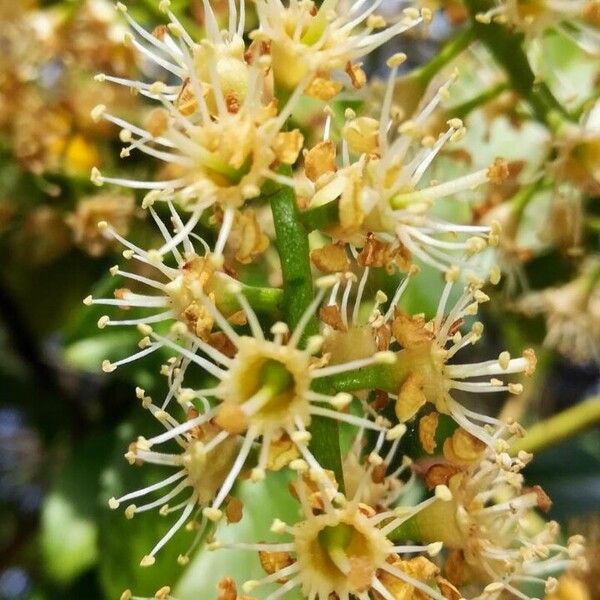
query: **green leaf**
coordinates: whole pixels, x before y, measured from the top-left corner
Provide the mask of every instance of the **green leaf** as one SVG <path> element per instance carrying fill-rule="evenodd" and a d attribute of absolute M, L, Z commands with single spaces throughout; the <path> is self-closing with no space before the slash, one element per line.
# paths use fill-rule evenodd
<path fill-rule="evenodd" d="M 50 578 L 61 585 L 67 584 L 95 563 L 98 557 L 97 546 L 98 529 L 96 521 L 98 514 L 99 476 L 112 446 L 112 434 L 100 434 L 77 446 L 77 451 L 67 461 L 56 483 L 47 496 L 42 510 L 40 542 L 45 571 Z"/>
<path fill-rule="evenodd" d="M 526 480 L 541 486 L 554 502 L 548 517 L 561 520 L 583 516 L 587 513 L 596 512 L 600 503 L 600 430 L 595 430 L 547 449 L 536 454 L 533 461 L 526 471 Z"/>

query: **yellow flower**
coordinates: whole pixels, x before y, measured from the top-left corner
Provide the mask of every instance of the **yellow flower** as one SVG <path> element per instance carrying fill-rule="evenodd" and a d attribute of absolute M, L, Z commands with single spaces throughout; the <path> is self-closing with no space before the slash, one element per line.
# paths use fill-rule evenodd
<path fill-rule="evenodd" d="M 216 205 L 225 212 L 223 238 L 227 238 L 235 210 L 248 199 L 257 197 L 265 180 L 279 178 L 272 169 L 279 163 L 294 164 L 302 144 L 302 136 L 297 132 L 281 131 L 302 90 L 296 90 L 284 106 L 278 107 L 269 85 L 270 56 L 264 54 L 260 44 L 253 44 L 247 49 L 243 41 L 244 13 L 232 13 L 228 29 L 220 32 L 210 5 L 206 3 L 205 17 L 207 37 L 199 42 L 192 40 L 170 9 L 168 1 L 163 1 L 160 6 L 168 14 L 169 24 L 149 33 L 132 19 L 123 4 L 118 5 L 136 34 L 127 38 L 141 55 L 169 73 L 175 81 L 171 85 L 158 81 L 148 83 L 100 74 L 97 79 L 125 86 L 159 103 L 160 107 L 149 113 L 144 123 L 133 123 L 109 113 L 103 104 L 92 110 L 95 120 L 105 119 L 121 128 L 121 140 L 126 144 L 121 153 L 123 158 L 138 150 L 165 163 L 166 178 L 161 181 L 143 181 L 103 176 L 97 168 L 92 171 L 92 181 L 98 185 L 109 183 L 137 189 L 150 190 L 152 199 L 171 200 L 195 210 L 203 210 Z"/>
<path fill-rule="evenodd" d="M 313 95 L 323 99 L 328 99 L 324 89 L 331 80 L 332 72 L 346 68 L 354 85 L 358 84 L 356 69 L 351 63 L 369 53 L 395 36 L 427 20 L 431 14 L 427 11 L 422 14 L 416 9 L 406 9 L 398 21 L 388 26 L 383 18 L 372 14 L 377 5 L 368 6 L 362 0 L 326 0 L 318 5 L 313 1 L 291 2 L 287 6 L 280 0 L 259 0 L 255 3 L 261 28 L 252 35 L 257 39 L 267 40 L 270 44 L 275 83 L 285 89 L 293 90 L 300 86 L 306 88 L 313 78 L 319 80 L 320 91 L 313 90 Z M 341 87 L 334 87 L 330 90 L 334 96 Z"/>
<path fill-rule="evenodd" d="M 507 175 L 506 163 L 498 159 L 488 168 L 445 182 L 420 183 L 443 146 L 464 137 L 465 129 L 461 119 L 450 119 L 444 132 L 437 139 L 424 132 L 425 123 L 448 93 L 449 82 L 441 87 L 423 105 L 414 117 L 399 123 L 397 113 L 392 106 L 394 87 L 399 67 L 407 56 L 398 53 L 388 60 L 391 71 L 378 119 L 365 116 L 358 117 L 351 111 L 347 111 L 341 142 L 342 165 L 338 169 L 334 163 L 335 145 L 329 140 L 330 120 L 328 116 L 324 141 L 308 152 L 305 159 L 306 184 L 311 191 L 309 207 L 314 208 L 338 201 L 340 222 L 327 232 L 335 239 L 350 243 L 359 248 L 365 245 L 368 234 L 374 234 L 378 240 L 388 243 L 394 242 L 397 251 L 443 271 L 487 247 L 498 243 L 498 225 L 486 226 L 461 225 L 443 221 L 431 214 L 436 201 L 469 191 L 487 182 L 497 182 Z"/>
<path fill-rule="evenodd" d="M 521 471 L 533 457 L 523 451 L 512 459 L 507 453 L 508 443 L 497 439 L 496 450 L 488 449 L 481 459 L 458 471 L 448 470 L 452 501 L 432 505 L 415 516 L 416 526 L 424 539 L 440 539 L 448 549 L 459 551 L 453 558 L 452 574 L 468 573 L 475 583 L 480 583 L 483 589 L 476 599 L 497 598 L 501 593 L 523 600 L 531 598 L 520 589 L 521 583 L 536 583 L 549 591 L 555 588 L 556 581 L 551 574 L 577 564 L 583 559 L 584 547 L 580 536 L 571 537 L 565 547 L 558 544 L 559 528 L 556 522 L 540 524 L 534 512 L 537 507 L 547 512 L 552 503 L 540 487 L 525 488 Z"/>
<path fill-rule="evenodd" d="M 75 212 L 68 215 L 66 221 L 72 229 L 75 242 L 93 256 L 100 256 L 111 246 L 112 240 L 107 240 L 97 226 L 98 222 L 103 221 L 109 223 L 121 235 L 127 235 L 129 228 L 129 223 L 135 208 L 135 202 L 133 197 L 128 195 L 107 193 L 82 198 L 77 204 Z"/>
<path fill-rule="evenodd" d="M 543 35 L 546 31 L 551 30 L 564 34 L 570 39 L 575 41 L 585 51 L 595 55 L 600 49 L 598 45 L 598 32 L 594 30 L 600 25 L 600 6 L 597 0 L 570 0 L 566 2 L 562 0 L 496 0 L 496 6 L 489 10 L 476 16 L 481 23 L 495 21 L 508 24 L 525 33 L 529 39 Z"/>
<path fill-rule="evenodd" d="M 317 600 L 328 600 L 333 596 L 345 600 L 353 596 L 361 599 L 378 598 L 390 599 L 415 597 L 434 600 L 444 600 L 445 596 L 434 588 L 439 570 L 423 556 L 408 560 L 399 557 L 419 553 L 435 556 L 441 549 L 441 544 L 435 543 L 427 545 L 395 544 L 387 537 L 391 532 L 419 512 L 431 506 L 448 500 L 449 491 L 441 485 L 434 496 L 413 507 L 405 507 L 379 512 L 362 501 L 365 488 L 364 483 L 359 485 L 354 496 L 349 501 L 339 493 L 331 497 L 321 477 L 313 477 L 311 481 L 300 479 L 294 488 L 301 505 L 301 520 L 291 527 L 277 519 L 273 522 L 272 531 L 286 534 L 292 538 L 289 543 L 214 543 L 213 549 L 224 547 L 237 548 L 260 552 L 262 565 L 268 565 L 268 575 L 264 579 L 245 581 L 244 591 L 249 592 L 265 584 L 278 582 L 280 587 L 266 598 L 276 598 L 298 587 L 305 597 Z M 369 456 L 362 477 L 365 481 L 372 477 L 373 469 L 383 460 L 373 451 Z M 313 485 L 317 486 L 319 502 L 315 504 L 311 493 Z M 411 593 L 419 596 L 397 595 Z"/>

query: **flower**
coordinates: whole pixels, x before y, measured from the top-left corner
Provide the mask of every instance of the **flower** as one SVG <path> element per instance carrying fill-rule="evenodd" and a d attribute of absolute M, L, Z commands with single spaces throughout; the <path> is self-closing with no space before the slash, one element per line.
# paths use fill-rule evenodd
<path fill-rule="evenodd" d="M 451 502 L 431 506 L 415 516 L 416 525 L 426 541 L 434 536 L 444 542 L 445 547 L 453 551 L 446 568 L 449 577 L 458 586 L 473 580 L 486 586 L 476 600 L 499 598 L 504 593 L 523 600 L 531 598 L 518 588 L 522 583 L 539 583 L 549 591 L 555 588 L 556 580 L 548 575 L 574 565 L 577 559 L 581 562 L 584 549 L 581 536 L 570 537 L 566 548 L 557 543 L 559 528 L 556 522 L 541 523 L 535 519 L 534 508 L 548 510 L 551 503 L 540 487 L 525 489 L 520 471 L 530 462 L 533 456 L 522 451 L 515 459 L 506 454 L 510 444 L 505 441 L 497 450 L 488 449 L 484 457 L 455 474 L 450 470 L 448 485 L 452 493 Z"/>
<path fill-rule="evenodd" d="M 118 241 L 126 248 L 122 255 L 128 260 L 132 260 L 155 274 L 126 271 L 116 265 L 110 268 L 111 275 L 122 278 L 147 289 L 147 293 L 132 292 L 129 288 L 119 288 L 114 291 L 114 298 L 95 298 L 90 295 L 84 300 L 84 304 L 115 306 L 123 310 L 138 309 L 144 312 L 143 316 L 138 316 L 125 319 L 112 319 L 106 314 L 97 321 L 100 328 L 116 326 L 139 326 L 177 320 L 201 338 L 207 338 L 213 328 L 213 320 L 199 298 L 207 294 L 229 315 L 237 311 L 237 305 L 233 305 L 225 299 L 225 287 L 232 279 L 222 271 L 223 257 L 219 252 L 225 242 L 222 235 L 216 243 L 217 253 L 212 253 L 206 243 L 193 232 L 202 212 L 193 212 L 185 223 L 171 202 L 167 202 L 172 223 L 172 233 L 151 204 L 146 202 L 145 207 L 153 218 L 164 240 L 163 245 L 156 249 L 145 250 L 124 238 L 112 224 L 102 221 L 97 225 L 105 239 Z M 121 365 L 142 357 L 157 349 L 158 345 L 146 344 L 140 353 L 114 363 L 105 362 L 103 368 L 109 372 Z M 148 316 L 148 309 L 163 309 Z M 228 230 L 226 223 L 221 231 Z"/>
<path fill-rule="evenodd" d="M 383 17 L 373 14 L 381 3 L 377 2 L 367 5 L 361 0 L 326 0 L 318 5 L 314 1 L 292 2 L 287 6 L 280 0 L 257 0 L 256 5 L 260 29 L 252 34 L 254 38 L 269 42 L 275 83 L 285 89 L 292 90 L 311 81 L 308 93 L 327 100 L 339 92 L 342 86 L 331 80 L 332 71 L 345 68 L 354 86 L 360 88 L 364 74 L 352 62 L 368 54 L 395 36 L 431 19 L 431 12 L 425 9 L 421 11 L 411 8 L 405 9 L 401 19 L 388 27 Z"/>
<path fill-rule="evenodd" d="M 93 256 L 100 256 L 110 247 L 111 241 L 106 238 L 98 228 L 97 224 L 101 221 L 109 223 L 122 236 L 128 233 L 130 219 L 134 212 L 135 202 L 132 196 L 118 194 L 106 193 L 82 198 L 77 204 L 75 211 L 67 216 L 66 221 L 72 230 L 75 242 Z"/>
<path fill-rule="evenodd" d="M 600 287 L 599 283 L 600 265 L 593 260 L 585 266 L 582 274 L 572 281 L 566 284 L 527 294 L 516 302 L 516 308 L 528 315 L 543 314 L 546 321 L 546 336 L 543 344 L 554 349 L 577 362 L 600 361 Z"/>
<path fill-rule="evenodd" d="M 364 451 L 367 444 L 363 429 L 356 437 L 350 450 L 343 460 L 343 471 L 346 493 L 350 497 L 359 497 L 362 503 L 380 510 L 392 508 L 403 494 L 410 481 L 406 483 L 399 478 L 412 466 L 412 461 L 408 456 L 404 456 L 397 466 L 391 468 L 392 464 L 397 462 L 397 449 L 402 438 L 400 434 L 390 445 L 385 455 L 381 456 L 381 461 L 373 459 L 374 455 L 367 455 L 366 460 Z M 376 454 L 381 451 L 383 437 L 380 433 L 375 449 Z M 373 464 L 369 463 L 370 459 Z"/>
<path fill-rule="evenodd" d="M 157 508 L 163 517 L 176 511 L 181 513 L 176 521 L 167 532 L 141 561 L 141 566 L 154 565 L 156 553 L 188 522 L 195 523 L 195 517 L 190 518 L 195 510 L 199 512 L 210 504 L 216 494 L 222 489 L 239 449 L 237 438 L 223 439 L 220 429 L 210 422 L 210 410 L 205 400 L 205 412 L 199 413 L 191 402 L 180 402 L 187 413 L 187 419 L 180 423 L 164 409 L 157 407 L 143 389 L 138 388 L 136 392 L 143 405 L 165 427 L 165 432 L 148 439 L 141 437 L 131 444 L 125 456 L 130 464 L 153 464 L 175 468 L 176 472 L 159 482 L 109 500 L 109 507 L 114 510 L 125 503 L 169 487 L 168 492 L 157 499 L 139 506 L 130 502 L 125 509 L 126 518 L 133 518 L 136 514 Z M 196 533 L 194 541 L 186 554 L 179 556 L 179 562 L 185 565 L 191 552 L 199 542 L 209 521 L 203 516 Z M 173 439 L 180 447 L 180 453 L 156 452 L 152 447 Z M 180 496 L 187 490 L 191 490 L 190 495 L 182 501 Z M 175 506 L 169 506 L 169 500 L 177 500 Z"/>
<path fill-rule="evenodd" d="M 259 43 L 247 49 L 242 37 L 244 26 L 244 3 L 241 4 L 239 19 L 233 10 L 227 31 L 220 31 L 209 3 L 205 3 L 206 38 L 197 43 L 189 35 L 171 11 L 168 0 L 159 4 L 169 17 L 169 25 L 156 28 L 151 34 L 140 27 L 128 13 L 125 5 L 118 5 L 130 24 L 135 35 L 128 38 L 140 55 L 168 73 L 175 81 L 171 84 L 156 81 L 147 83 L 100 74 L 97 79 L 125 86 L 157 102 L 160 106 L 150 112 L 141 127 L 109 113 L 103 104 L 93 110 L 95 120 L 105 119 L 122 128 L 121 138 L 126 144 L 120 155 L 126 157 L 138 150 L 165 163 L 163 181 L 149 181 L 104 177 L 97 168 L 92 171 L 92 181 L 98 185 L 110 183 L 132 188 L 150 190 L 152 200 L 175 200 L 182 205 L 199 211 L 216 205 L 224 210 L 226 223 L 232 222 L 234 211 L 248 199 L 258 196 L 265 181 L 278 176 L 270 169 L 276 163 L 293 164 L 302 144 L 302 137 L 298 131 L 281 131 L 302 90 L 296 90 L 285 105 L 279 108 L 269 89 L 268 73 L 270 58 L 262 53 Z"/>
<path fill-rule="evenodd" d="M 266 339 L 255 314 L 237 283 L 231 283 L 229 289 L 245 313 L 252 335 L 238 334 L 217 307 L 201 292 L 198 299 L 228 340 L 227 354 L 194 334 L 182 323 L 174 324 L 169 336 L 159 335 L 148 325 L 139 325 L 145 336 L 142 353 L 160 348 L 172 349 L 184 364 L 168 372 L 170 390 L 160 414 L 174 395 L 189 413 L 196 398 L 204 404 L 202 414 L 150 440 L 140 439 L 131 451 L 131 459 L 151 460 L 154 456 L 152 446 L 166 442 L 209 422 L 220 429 L 203 448 L 203 453 L 219 449 L 222 444 L 241 443 L 234 460 L 209 507 L 203 509 L 204 516 L 217 521 L 223 515 L 220 508 L 238 477 L 255 443 L 260 439 L 261 446 L 256 467 L 252 469 L 251 480 L 261 480 L 270 464 L 273 445 L 290 439 L 292 450 L 283 457 L 283 464 L 291 462 L 297 469 L 308 465 L 313 472 L 324 472 L 308 448 L 311 435 L 307 429 L 312 416 L 317 415 L 369 429 L 386 432 L 388 439 L 395 439 L 403 430 L 403 426 L 388 430 L 381 418 L 376 422 L 340 411 L 350 403 L 352 396 L 345 394 L 331 395 L 311 390 L 311 384 L 321 378 L 394 359 L 388 352 L 382 352 L 370 357 L 325 367 L 326 359 L 313 358 L 323 343 L 319 336 L 309 339 L 307 349 L 298 347 L 306 325 L 322 300 L 331 279 L 320 281 L 320 291 L 291 334 L 284 323 L 278 322 L 272 328 L 273 340 Z M 183 375 L 190 364 L 198 366 L 219 382 L 213 387 L 199 390 L 182 387 Z M 178 456 L 168 461 L 179 463 L 182 459 Z M 188 479 L 199 479 L 202 475 L 190 475 Z M 158 453 L 159 461 L 165 460 L 162 453 Z"/>
<path fill-rule="evenodd" d="M 280 588 L 266 596 L 266 600 L 275 600 L 294 588 L 299 588 L 305 597 L 317 600 L 327 600 L 333 596 L 345 600 L 353 596 L 360 599 L 379 598 L 387 600 L 414 597 L 444 600 L 444 596 L 432 586 L 450 584 L 439 577 L 439 569 L 423 556 L 407 559 L 407 555 L 421 553 L 435 556 L 441 551 L 441 544 L 435 543 L 424 545 L 398 544 L 390 539 L 390 534 L 414 515 L 432 505 L 450 500 L 450 492 L 444 485 L 437 488 L 434 496 L 413 507 L 403 507 L 379 512 L 362 501 L 365 485 L 359 485 L 354 496 L 349 500 L 337 493 L 332 499 L 321 478 L 302 477 L 293 488 L 301 506 L 301 519 L 291 527 L 276 518 L 270 530 L 291 536 L 291 541 L 282 543 L 213 543 L 212 548 L 237 548 L 258 552 L 263 566 L 268 574 L 264 579 L 245 581 L 243 590 L 249 593 L 267 583 L 279 582 Z M 382 464 L 382 459 L 375 450 L 369 455 L 362 479 L 368 481 L 377 467 Z"/>
<path fill-rule="evenodd" d="M 559 181 L 570 183 L 587 194 L 596 195 L 600 192 L 600 102 L 596 102 L 584 115 L 579 123 L 562 123 L 557 131 L 555 141 L 557 157 L 551 168 Z"/>
<path fill-rule="evenodd" d="M 570 0 L 566 2 L 559 0 L 497 0 L 496 5 L 485 13 L 480 13 L 476 18 L 483 23 L 488 23 L 494 20 L 498 22 L 507 23 L 526 34 L 531 39 L 538 37 L 550 30 L 557 32 L 574 41 L 585 51 L 592 54 L 598 54 L 599 33 L 597 29 L 600 24 L 600 3 L 596 0 Z"/>
<path fill-rule="evenodd" d="M 431 210 L 436 201 L 472 189 L 489 181 L 499 182 L 508 174 L 505 162 L 498 160 L 489 168 L 446 182 L 420 186 L 420 182 L 436 157 L 447 142 L 459 140 L 466 131 L 460 119 L 449 119 L 446 130 L 436 138 L 422 132 L 427 120 L 448 92 L 449 82 L 441 87 L 413 118 L 397 124 L 397 112 L 392 106 L 394 84 L 400 65 L 407 56 L 398 54 L 387 61 L 391 69 L 379 119 L 359 116 L 348 110 L 342 138 L 342 165 L 338 170 L 335 164 L 336 146 L 329 138 L 329 123 L 325 131 L 325 140 L 307 153 L 305 159 L 305 174 L 312 192 L 309 207 L 314 208 L 339 201 L 339 223 L 328 231 L 333 238 L 361 247 L 368 233 L 373 233 L 380 240 L 397 245 L 399 251 L 443 271 L 463 260 L 457 258 L 456 253 L 472 255 L 484 249 L 489 244 L 497 245 L 499 232 L 495 223 L 492 227 L 453 224 L 432 216 Z M 448 240 L 451 235 L 467 239 Z M 351 160 L 351 154 L 358 157 Z"/>
<path fill-rule="evenodd" d="M 451 415 L 460 426 L 486 444 L 493 446 L 506 427 L 501 421 L 466 408 L 452 397 L 452 390 L 481 394 L 505 391 L 515 394 L 522 392 L 522 384 L 506 382 L 496 377 L 517 373 L 532 374 L 537 360 L 532 349 L 525 350 L 521 358 L 512 358 L 506 350 L 495 359 L 479 362 L 462 364 L 455 362 L 454 357 L 460 350 L 479 341 L 483 332 L 483 325 L 479 322 L 473 323 L 468 333 L 462 335 L 460 328 L 465 319 L 476 314 L 480 304 L 490 299 L 482 290 L 485 281 L 471 274 L 462 294 L 446 314 L 447 305 L 453 287 L 458 277 L 458 270 L 447 272 L 447 282 L 440 299 L 435 317 L 427 323 L 422 316 L 410 316 L 397 309 L 391 325 L 392 342 L 400 345 L 395 368 L 401 376 L 402 383 L 397 396 L 393 395 L 397 417 L 402 423 L 412 419 L 426 402 L 432 402 L 438 412 Z M 495 273 L 491 278 L 497 282 Z"/>

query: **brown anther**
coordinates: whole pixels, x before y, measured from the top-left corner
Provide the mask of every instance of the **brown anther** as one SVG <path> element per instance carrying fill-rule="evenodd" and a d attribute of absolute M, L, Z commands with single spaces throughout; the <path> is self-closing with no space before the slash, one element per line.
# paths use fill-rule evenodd
<path fill-rule="evenodd" d="M 380 327 L 376 328 L 374 332 L 378 351 L 384 351 L 388 350 L 390 345 L 392 332 L 389 324 L 386 323 Z"/>
<path fill-rule="evenodd" d="M 462 428 L 459 428 L 454 431 L 453 435 L 446 439 L 443 446 L 443 455 L 450 463 L 461 465 L 468 465 L 478 460 L 486 447 L 485 443 L 478 439 Z"/>
<path fill-rule="evenodd" d="M 218 594 L 217 596 L 217 600 L 237 600 L 237 588 L 234 580 L 229 577 L 224 577 L 218 582 L 217 587 Z"/>
<path fill-rule="evenodd" d="M 165 36 L 169 34 L 168 26 L 164 25 L 159 25 L 153 29 L 152 34 L 155 37 L 160 40 L 163 40 Z"/>
<path fill-rule="evenodd" d="M 225 102 L 227 110 L 230 114 L 238 114 L 240 107 L 240 101 L 239 94 L 234 90 L 228 90 L 225 95 Z"/>
<path fill-rule="evenodd" d="M 548 513 L 552 506 L 552 501 L 543 489 L 539 485 L 535 485 L 530 488 L 524 488 L 522 492 L 527 493 L 532 492 L 536 494 L 537 505 L 543 512 Z"/>
<path fill-rule="evenodd" d="M 403 348 L 413 348 L 429 342 L 433 339 L 433 332 L 426 327 L 426 323 L 423 316 L 411 316 L 399 309 L 396 309 L 394 318 L 391 326 L 394 337 Z"/>
<path fill-rule="evenodd" d="M 128 288 L 118 288 L 113 291 L 113 295 L 115 299 L 120 300 L 126 300 L 126 296 L 132 293 L 131 292 Z M 131 307 L 122 305 L 118 307 L 123 310 L 129 310 L 129 308 Z"/>
<path fill-rule="evenodd" d="M 227 519 L 228 523 L 236 523 L 240 522 L 243 516 L 243 503 L 237 497 L 230 496 L 227 501 L 225 509 L 225 515 Z"/>
<path fill-rule="evenodd" d="M 236 347 L 227 335 L 223 331 L 211 333 L 208 337 L 208 343 L 214 348 L 226 356 L 230 358 L 234 357 L 237 351 Z"/>
<path fill-rule="evenodd" d="M 212 317 L 205 307 L 194 302 L 182 311 L 181 317 L 187 324 L 192 332 L 203 340 L 207 339 L 212 329 L 214 322 Z"/>
<path fill-rule="evenodd" d="M 321 491 L 319 488 L 319 484 L 310 477 L 310 473 L 303 473 L 300 481 L 289 481 L 288 488 L 291 495 L 297 500 L 299 500 L 299 496 L 297 488 L 299 485 L 303 485 L 305 489 L 305 493 L 312 509 L 316 511 L 323 511 L 325 505 L 323 500 Z M 337 484 L 334 473 L 326 469 L 325 473 L 328 478 L 337 489 Z M 364 505 L 359 505 L 359 510 L 362 506 Z"/>
<path fill-rule="evenodd" d="M 384 463 L 377 465 L 372 469 L 371 474 L 371 478 L 372 482 L 376 484 L 380 484 L 384 482 L 386 474 L 387 469 L 387 465 Z"/>
<path fill-rule="evenodd" d="M 424 477 L 424 481 L 428 489 L 431 490 L 435 489 L 439 485 L 448 485 L 448 483 L 453 476 L 462 471 L 462 468 L 456 465 L 438 463 L 432 466 L 428 469 Z"/>
<path fill-rule="evenodd" d="M 244 59 L 247 64 L 252 65 L 257 57 L 261 57 L 259 56 L 269 55 L 271 51 L 271 42 L 268 40 L 264 40 L 260 39 L 258 40 L 253 40 L 248 48 L 244 54 Z"/>
<path fill-rule="evenodd" d="M 445 576 L 456 586 L 461 586 L 467 581 L 467 575 L 466 571 L 467 567 L 462 550 L 452 550 L 448 555 L 444 567 Z"/>
<path fill-rule="evenodd" d="M 247 322 L 247 317 L 245 311 L 241 310 L 234 313 L 227 318 L 228 322 L 233 325 L 240 326 L 244 326 Z"/>
<path fill-rule="evenodd" d="M 373 233 L 368 233 L 365 240 L 365 243 L 361 251 L 357 257 L 357 262 L 364 267 L 373 267 L 377 268 L 382 267 L 387 267 L 393 259 L 394 253 L 391 244 L 376 239 Z"/>
<path fill-rule="evenodd" d="M 319 311 L 319 317 L 322 322 L 330 326 L 337 331 L 347 331 L 347 328 L 342 319 L 341 313 L 339 307 L 336 305 L 328 305 L 326 306 L 322 306 Z"/>
<path fill-rule="evenodd" d="M 361 67 L 363 65 L 359 64 L 355 65 L 348 61 L 345 67 L 345 71 L 348 75 L 350 79 L 352 86 L 356 89 L 361 89 L 366 83 L 367 79 L 365 73 Z"/>
<path fill-rule="evenodd" d="M 424 450 L 429 454 L 433 454 L 437 445 L 435 440 L 435 436 L 439 422 L 439 415 L 435 410 L 430 413 L 422 417 L 419 421 L 419 439 Z"/>
<path fill-rule="evenodd" d="M 322 273 L 328 273 L 347 272 L 350 266 L 350 263 L 344 246 L 337 244 L 330 244 L 321 248 L 310 251 L 310 258 L 313 265 Z"/>
<path fill-rule="evenodd" d="M 386 408 L 389 403 L 389 394 L 384 390 L 375 389 L 375 398 L 371 405 L 373 409 L 379 412 Z"/>
<path fill-rule="evenodd" d="M 277 552 L 259 551 L 259 560 L 264 571 L 270 575 L 292 564 L 294 560 L 288 552 Z M 282 578 L 277 580 L 280 583 L 285 583 L 287 579 Z"/>

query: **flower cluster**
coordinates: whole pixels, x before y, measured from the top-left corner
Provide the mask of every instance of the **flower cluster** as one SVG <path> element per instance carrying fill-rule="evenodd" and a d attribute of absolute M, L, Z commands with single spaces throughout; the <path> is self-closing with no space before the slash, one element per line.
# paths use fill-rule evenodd
<path fill-rule="evenodd" d="M 484 327 L 476 317 L 501 279 L 500 266 L 486 266 L 479 254 L 492 255 L 501 242 L 501 224 L 470 208 L 475 201 L 510 182 L 511 166 L 499 157 L 482 168 L 437 180 L 442 157 L 460 152 L 467 131 L 461 118 L 449 116 L 445 106 L 457 72 L 424 90 L 413 114 L 405 114 L 397 92 L 406 55 L 397 52 L 387 62 L 390 72 L 379 110 L 345 105 L 344 89 L 373 91 L 359 60 L 405 31 L 427 27 L 432 11 L 408 7 L 393 21 L 376 14 L 380 2 L 257 0 L 255 29 L 247 32 L 245 3 L 230 1 L 226 27 L 207 0 L 203 3 L 204 38 L 195 40 L 165 0 L 160 1 L 166 23 L 147 32 L 121 3 L 116 6 L 132 30 L 126 36 L 128 48 L 136 50 L 150 77 L 142 81 L 100 72 L 96 80 L 130 89 L 151 105 L 133 120 L 116 115 L 103 103 L 92 110 L 93 119 L 119 126 L 124 160 L 139 152 L 160 162 L 155 178 L 113 177 L 93 168 L 92 183 L 144 191 L 141 206 L 157 228 L 154 246 L 126 238 L 117 220 L 101 220 L 95 244 L 121 244 L 130 268 L 112 267 L 109 273 L 127 286 L 114 289 L 112 297 L 86 297 L 85 305 L 113 307 L 98 318 L 99 328 L 130 327 L 140 333 L 138 348 L 128 355 L 105 360 L 102 367 L 107 374 L 150 355 L 161 356 L 166 391 L 137 389 L 138 400 L 160 425 L 160 432 L 135 437 L 124 456 L 130 464 L 168 466 L 171 472 L 153 484 L 110 498 L 109 507 L 124 508 L 126 518 L 155 509 L 163 516 L 178 515 L 140 563 L 147 568 L 179 529 L 195 529 L 195 537 L 178 562 L 186 566 L 199 544 L 220 552 L 232 547 L 257 553 L 267 576 L 242 583 L 243 592 L 275 600 L 296 589 L 308 600 L 360 600 L 529 598 L 522 584 L 540 584 L 549 594 L 556 590 L 555 571 L 581 566 L 582 540 L 577 536 L 561 547 L 555 522 L 545 523 L 536 511 L 550 506 L 543 489 L 525 487 L 521 472 L 532 456 L 511 449 L 524 431 L 518 423 L 497 418 L 489 399 L 524 392 L 520 377 L 533 375 L 536 353 L 528 347 L 519 357 L 479 349 Z M 296 473 L 289 491 L 301 508 L 296 524 L 274 519 L 271 532 L 288 536 L 284 542 L 220 541 L 213 530 L 248 517 L 235 489 L 241 479 L 257 485 L 280 469 Z M 582 284 L 529 303 L 532 310 L 550 312 L 594 302 L 588 281 L 598 282 L 596 265 Z M 415 310 L 405 301 L 425 271 L 440 285 L 433 309 Z M 520 3 L 506 2 L 479 20 L 513 18 L 515 26 L 529 21 Z M 218 592 L 220 600 L 242 600 L 232 579 L 223 579 Z M 263 267 L 262 287 L 247 276 L 250 261 Z M 337 438 L 340 427 L 352 432 L 355 441 L 347 449 Z M 314 111 L 311 132 L 300 116 L 309 106 Z M 530 3 L 554 14 L 560 2 Z M 418 500 L 404 492 L 423 483 Z M 461 218 L 443 207 L 461 205 Z M 155 597 L 170 598 L 170 588 L 162 588 Z M 584 341 L 575 345 L 581 353 L 590 351 Z M 553 334 L 566 346 L 569 334 Z M 280 261 L 270 252 L 274 240 Z"/>

